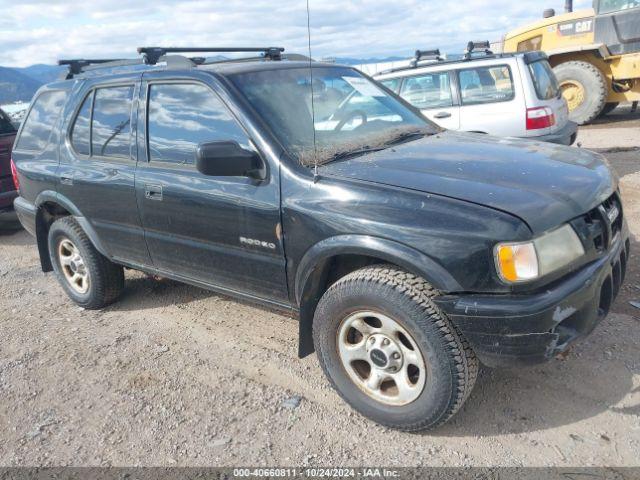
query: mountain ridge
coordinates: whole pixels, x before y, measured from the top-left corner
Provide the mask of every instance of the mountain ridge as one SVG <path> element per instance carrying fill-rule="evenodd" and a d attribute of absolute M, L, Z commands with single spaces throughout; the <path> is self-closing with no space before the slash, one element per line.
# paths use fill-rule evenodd
<path fill-rule="evenodd" d="M 65 68 L 57 65 L 37 64 L 26 67 L 8 67 L 0 66 L 0 105 L 22 101 L 29 102 L 35 93 L 41 86 L 54 81 L 58 79 Z M 395 56 L 382 58 L 332 57 L 330 60 L 336 63 L 350 65 L 356 65 L 370 63 L 396 61 L 405 59 L 405 57 Z M 322 60 L 329 60 L 329 57 Z M 215 57 L 221 59 L 225 57 Z"/>

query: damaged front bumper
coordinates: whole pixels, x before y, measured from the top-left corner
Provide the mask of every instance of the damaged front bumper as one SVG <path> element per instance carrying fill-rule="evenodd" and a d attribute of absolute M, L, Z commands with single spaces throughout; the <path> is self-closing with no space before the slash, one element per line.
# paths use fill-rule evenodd
<path fill-rule="evenodd" d="M 434 300 L 455 324 L 472 346 L 480 361 L 490 367 L 528 365 L 543 362 L 566 350 L 571 343 L 589 334 L 606 315 L 619 290 L 625 275 L 626 265 L 629 255 L 628 233 L 612 244 L 606 255 L 553 286 L 535 294 L 509 295 L 485 295 L 475 294 L 445 295 Z"/>

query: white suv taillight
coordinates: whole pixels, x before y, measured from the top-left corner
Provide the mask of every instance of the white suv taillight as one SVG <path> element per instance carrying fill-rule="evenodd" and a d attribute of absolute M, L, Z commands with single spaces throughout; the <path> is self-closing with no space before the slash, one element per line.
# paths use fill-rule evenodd
<path fill-rule="evenodd" d="M 556 124 L 556 120 L 553 111 L 548 107 L 527 108 L 526 121 L 526 126 L 527 130 L 532 130 L 548 128 Z"/>

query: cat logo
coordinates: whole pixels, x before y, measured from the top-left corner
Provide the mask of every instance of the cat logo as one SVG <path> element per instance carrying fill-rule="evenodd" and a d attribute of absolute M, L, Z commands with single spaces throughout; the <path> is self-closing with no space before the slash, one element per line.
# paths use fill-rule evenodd
<path fill-rule="evenodd" d="M 253 239 L 244 237 L 239 237 L 240 242 L 241 244 L 254 246 L 271 249 L 275 251 L 276 247 L 275 243 L 263 241 L 257 239 Z"/>

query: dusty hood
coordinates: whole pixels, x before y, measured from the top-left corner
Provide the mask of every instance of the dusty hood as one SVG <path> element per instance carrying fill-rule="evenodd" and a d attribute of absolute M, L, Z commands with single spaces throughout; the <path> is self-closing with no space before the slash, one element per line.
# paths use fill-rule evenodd
<path fill-rule="evenodd" d="M 617 182 L 608 166 L 600 155 L 584 150 L 539 142 L 498 138 L 485 135 L 446 132 L 391 148 L 321 167 L 320 173 L 363 180 L 447 196 L 487 206 L 513 214 L 526 222 L 535 233 L 543 232 L 586 212 L 611 195 Z"/>

